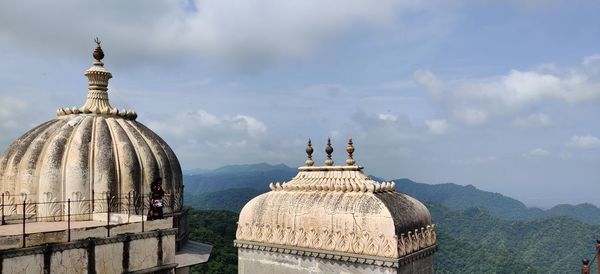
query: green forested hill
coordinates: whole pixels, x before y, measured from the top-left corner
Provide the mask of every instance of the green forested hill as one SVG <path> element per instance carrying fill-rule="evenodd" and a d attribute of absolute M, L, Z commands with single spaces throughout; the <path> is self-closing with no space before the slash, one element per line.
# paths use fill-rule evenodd
<path fill-rule="evenodd" d="M 506 221 L 493 216 L 484 209 L 473 208 L 462 211 L 452 211 L 438 204 L 428 203 L 428 207 L 432 213 L 437 232 L 439 249 L 435 256 L 435 265 L 436 273 L 579 273 L 582 257 L 592 258 L 594 253 L 595 237 L 600 235 L 600 226 L 589 225 L 570 218 L 560 217 L 534 221 Z M 232 242 L 235 237 L 237 213 L 226 211 L 193 210 L 190 216 L 191 239 L 214 245 L 210 261 L 199 268 L 195 268 L 196 273 L 236 273 L 237 254 Z"/>
<path fill-rule="evenodd" d="M 600 226 L 587 224 L 568 217 L 556 217 L 531 221 L 517 221 L 503 220 L 490 214 L 486 209 L 478 208 L 473 208 L 462 211 L 452 211 L 438 204 L 427 203 L 427 206 L 432 214 L 438 232 L 440 248 L 436 263 L 437 269 L 458 270 L 462 273 L 476 273 L 477 258 L 481 258 L 480 264 L 488 264 L 488 269 L 496 269 L 498 273 L 579 273 L 582 257 L 592 258 L 595 253 L 595 239 L 600 236 Z M 467 253 L 472 259 L 463 266 L 454 263 L 449 259 Z M 510 262 L 515 272 L 500 271 L 508 267 L 502 263 Z M 516 268 L 524 270 L 528 271 L 516 271 Z M 496 253 L 498 256 L 489 256 Z"/>
<path fill-rule="evenodd" d="M 230 189 L 207 193 L 194 196 L 185 196 L 185 205 L 195 208 L 202 209 L 209 209 L 227 210 L 235 212 L 239 212 L 248 201 L 257 196 L 265 192 L 266 191 L 250 188 L 237 188 L 233 189 Z"/>

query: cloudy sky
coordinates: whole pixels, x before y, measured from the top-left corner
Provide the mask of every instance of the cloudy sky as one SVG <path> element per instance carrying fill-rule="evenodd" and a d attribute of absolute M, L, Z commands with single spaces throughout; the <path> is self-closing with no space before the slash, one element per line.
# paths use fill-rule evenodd
<path fill-rule="evenodd" d="M 555 204 L 589 202 L 599 205 L 600 181 L 600 1 L 521 0 L 489 1 L 459 0 L 433 1 L 399 0 L 306 0 L 84 1 L 73 0 L 56 2 L 0 1 L 0 151 L 33 126 L 55 117 L 56 108 L 83 105 L 88 85 L 82 72 L 90 66 L 94 37 L 99 36 L 106 54 L 105 65 L 114 74 L 109 87 L 112 106 L 136 110 L 140 121 L 159 133 L 174 149 L 185 169 L 217 167 L 228 164 L 264 162 L 294 166 L 303 164 L 305 141 L 312 137 L 317 161 L 322 163 L 326 138 L 333 137 L 334 161 L 343 163 L 346 138 L 352 135 L 357 150 L 355 159 L 371 174 L 390 179 L 405 177 L 421 182 L 471 184 L 479 188 L 515 197 L 530 205 L 546 207 Z"/>

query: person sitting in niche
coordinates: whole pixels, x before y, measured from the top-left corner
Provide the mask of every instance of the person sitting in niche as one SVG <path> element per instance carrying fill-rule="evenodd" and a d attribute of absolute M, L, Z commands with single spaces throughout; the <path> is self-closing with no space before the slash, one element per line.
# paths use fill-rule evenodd
<path fill-rule="evenodd" d="M 154 181 L 151 185 L 151 189 L 149 203 L 149 210 L 147 219 L 150 220 L 163 219 L 163 206 L 164 208 L 163 198 L 166 192 L 162 188 L 162 178 L 158 178 L 158 179 Z"/>

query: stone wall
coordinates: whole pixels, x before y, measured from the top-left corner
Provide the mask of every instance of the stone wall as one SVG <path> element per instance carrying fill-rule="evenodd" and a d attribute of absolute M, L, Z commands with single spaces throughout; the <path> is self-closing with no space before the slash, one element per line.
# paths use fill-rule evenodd
<path fill-rule="evenodd" d="M 175 241 L 176 229 L 164 229 L 155 231 L 123 234 L 107 238 L 91 238 L 65 243 L 59 243 L 33 247 L 4 250 L 0 250 L 0 273 L 22 273 L 114 273 L 133 272 L 142 270 L 157 271 L 174 269 L 176 265 L 174 256 L 175 252 Z"/>
<path fill-rule="evenodd" d="M 433 252 L 417 259 L 408 260 L 398 266 L 386 266 L 362 263 L 357 260 L 355 262 L 330 259 L 325 256 L 322 258 L 318 256 L 307 256 L 294 254 L 242 248 L 238 248 L 238 270 L 240 274 L 263 273 L 294 274 L 317 273 L 334 273 L 370 274 L 374 273 L 389 274 L 433 274 Z"/>

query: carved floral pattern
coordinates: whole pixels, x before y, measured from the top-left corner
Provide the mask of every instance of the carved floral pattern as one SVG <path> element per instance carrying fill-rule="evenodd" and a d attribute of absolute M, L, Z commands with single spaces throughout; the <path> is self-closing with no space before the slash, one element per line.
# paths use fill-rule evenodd
<path fill-rule="evenodd" d="M 382 234 L 376 235 L 372 235 L 368 232 L 357 233 L 338 230 L 333 231 L 326 228 L 320 229 L 312 227 L 308 228 L 300 227 L 296 229 L 289 227 L 284 228 L 280 225 L 273 226 L 269 224 L 250 223 L 238 224 L 236 235 L 236 239 L 250 241 L 317 249 L 384 257 L 393 258 L 401 257 L 433 245 L 436 243 L 436 235 L 434 225 L 429 225 L 420 229 L 401 234 L 399 238 L 396 236 L 390 237 Z"/>
<path fill-rule="evenodd" d="M 4 194 L 4 214 L 6 215 L 10 215 L 15 214 L 17 213 L 16 208 L 15 200 L 13 196 L 11 196 L 9 191 L 5 191 Z"/>
<path fill-rule="evenodd" d="M 76 215 L 74 218 L 79 219 L 86 219 L 87 217 L 88 216 L 82 215 L 79 214 L 85 214 L 90 213 L 90 203 L 82 192 L 77 191 L 72 193 L 71 202 L 71 214 Z"/>
<path fill-rule="evenodd" d="M 107 192 L 105 191 L 103 192 L 98 192 L 94 193 L 94 204 L 93 202 L 94 212 L 98 213 L 105 212 L 106 212 L 108 208 L 107 205 Z"/>
<path fill-rule="evenodd" d="M 42 196 L 42 200 L 40 204 L 38 205 L 40 210 L 40 213 L 41 217 L 55 217 L 55 220 L 60 218 L 61 209 L 61 205 L 58 203 L 56 198 L 52 192 L 44 192 Z"/>
<path fill-rule="evenodd" d="M 20 202 L 21 206 L 24 202 L 25 204 L 25 213 L 28 214 L 35 214 L 36 212 L 36 206 L 33 200 L 28 195 L 28 193 L 24 192 L 22 192 L 21 195 L 21 200 Z M 22 207 L 21 210 L 19 211 L 22 211 Z"/>

